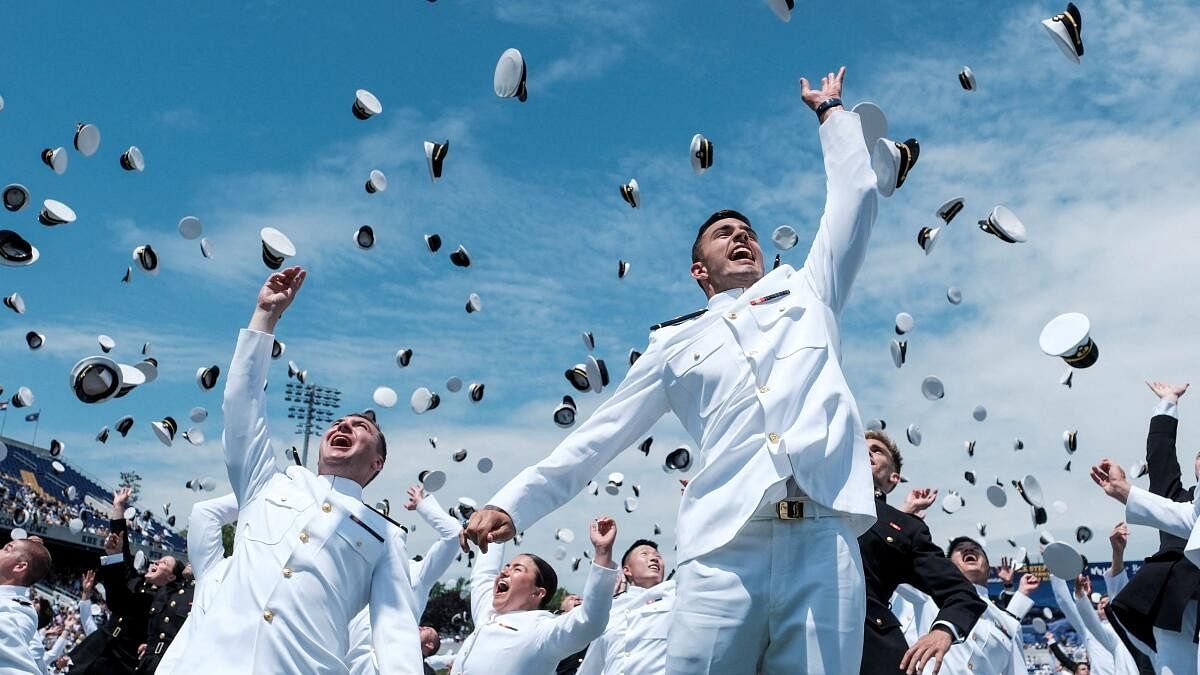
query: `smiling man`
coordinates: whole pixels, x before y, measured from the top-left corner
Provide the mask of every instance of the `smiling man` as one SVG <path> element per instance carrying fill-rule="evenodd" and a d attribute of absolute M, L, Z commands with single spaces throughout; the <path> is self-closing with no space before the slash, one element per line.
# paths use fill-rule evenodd
<path fill-rule="evenodd" d="M 663 559 L 655 542 L 643 539 L 634 542 L 622 558 L 623 588 L 614 599 L 606 631 L 590 645 L 586 656 L 578 671 L 579 675 L 655 675 L 665 672 L 670 615 L 675 599 L 675 584 L 673 580 L 664 582 Z"/>
<path fill-rule="evenodd" d="M 708 298 L 707 308 L 652 327 L 648 345 L 615 392 L 544 460 L 520 473 L 471 519 L 462 536 L 482 547 L 508 540 L 578 494 L 590 479 L 671 410 L 698 445 L 699 469 L 685 489 L 678 513 L 678 596 L 668 640 L 668 673 L 857 673 L 862 651 L 864 602 L 863 573 L 856 539 L 876 518 L 862 422 L 841 368 L 838 320 L 865 255 L 877 208 L 876 181 L 859 117 L 840 106 L 845 69 L 822 78 L 820 89 L 801 79 L 801 98 L 817 115 L 828 189 L 825 211 L 803 268 L 781 265 L 766 274 L 758 236 L 747 217 L 731 209 L 716 212 L 701 224 L 692 246 L 690 274 Z"/>
<path fill-rule="evenodd" d="M 362 489 L 381 471 L 387 456 L 386 441 L 371 416 L 347 415 L 333 422 L 322 438 L 317 475 L 300 466 L 278 467 L 270 443 L 264 393 L 276 322 L 295 298 L 306 274 L 295 266 L 270 276 L 262 288 L 248 328 L 241 332 L 229 371 L 223 406 L 225 426 L 223 444 L 230 481 L 239 506 L 238 527 L 233 554 L 208 609 L 206 620 L 198 625 L 180 659 L 190 671 L 234 675 L 257 673 L 299 673 L 343 675 L 349 671 L 343 660 L 348 648 L 348 624 L 369 602 L 373 642 L 381 674 L 420 675 L 423 671 L 402 529 L 362 503 Z"/>

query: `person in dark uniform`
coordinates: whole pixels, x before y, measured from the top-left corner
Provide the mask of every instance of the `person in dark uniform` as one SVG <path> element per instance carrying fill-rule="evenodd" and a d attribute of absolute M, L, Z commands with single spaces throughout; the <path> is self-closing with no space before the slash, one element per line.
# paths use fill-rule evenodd
<path fill-rule="evenodd" d="M 151 605 L 144 646 L 139 648 L 140 658 L 135 672 L 139 675 L 151 675 L 156 672 L 158 665 L 169 646 L 191 613 L 195 584 L 195 580 L 191 573 L 190 565 L 184 565 L 180 573 L 179 578 L 158 590 Z"/>
<path fill-rule="evenodd" d="M 127 525 L 124 514 L 130 495 L 129 488 L 123 488 L 114 493 L 113 512 L 104 546 L 107 555 L 101 557 L 101 568 L 96 578 L 105 585 L 107 603 L 112 615 L 102 628 L 85 638 L 69 655 L 75 665 L 71 671 L 72 675 L 132 675 L 138 663 L 140 646 L 146 643 L 148 622 L 151 606 L 159 589 L 173 582 L 181 571 L 181 566 L 172 556 L 166 556 L 151 563 L 145 575 L 140 575 L 135 568 L 126 531 Z"/>
<path fill-rule="evenodd" d="M 1160 531 L 1160 547 L 1107 606 L 1106 610 L 1112 627 L 1134 655 L 1147 652 L 1156 671 L 1174 668 L 1176 673 L 1195 669 L 1195 632 L 1180 630 L 1186 625 L 1196 625 L 1197 617 L 1184 615 L 1189 611 L 1196 612 L 1195 600 L 1200 598 L 1200 570 L 1184 556 L 1185 540 Z M 1189 385 L 1175 385 L 1162 382 L 1147 382 L 1148 386 L 1159 396 L 1160 401 L 1150 422 L 1146 450 L 1146 461 L 1149 474 L 1149 492 L 1176 502 L 1192 502 L 1196 486 L 1184 488 L 1181 481 L 1181 469 L 1176 452 L 1177 404 Z M 1200 454 L 1194 460 L 1194 472 L 1200 477 Z"/>
<path fill-rule="evenodd" d="M 927 527 L 922 520 L 887 504 L 886 497 L 901 480 L 902 457 L 894 442 L 881 431 L 868 431 L 866 435 L 876 499 L 877 520 L 873 526 L 858 539 L 863 562 L 867 600 L 866 607 L 866 625 L 861 673 L 874 675 L 921 672 L 930 661 L 938 668 L 951 645 L 964 640 L 986 607 L 971 584 L 934 543 Z M 930 630 L 910 647 L 899 622 L 890 608 L 890 599 L 899 584 L 908 584 L 929 595 L 940 610 Z"/>

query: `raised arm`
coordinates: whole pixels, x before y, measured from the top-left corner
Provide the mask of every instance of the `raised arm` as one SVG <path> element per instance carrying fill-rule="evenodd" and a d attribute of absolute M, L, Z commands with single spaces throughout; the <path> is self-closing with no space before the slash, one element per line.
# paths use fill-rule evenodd
<path fill-rule="evenodd" d="M 239 504 L 247 504 L 277 471 L 270 445 L 270 436 L 267 428 L 265 387 L 276 322 L 294 299 L 307 274 L 300 267 L 292 267 L 270 276 L 259 291 L 255 309 L 247 329 L 241 331 L 227 377 L 223 403 L 224 422 L 223 445 L 228 474 Z"/>
<path fill-rule="evenodd" d="M 1167 498 L 1152 494 L 1130 483 L 1122 467 L 1109 459 L 1102 459 L 1100 463 L 1091 468 L 1091 477 L 1109 496 L 1126 505 L 1126 521 L 1130 523 L 1150 526 L 1172 535 L 1186 539 L 1190 536 L 1193 527 L 1197 520 L 1199 504 L 1175 502 Z"/>
<path fill-rule="evenodd" d="M 470 602 L 473 623 L 477 627 L 487 622 L 491 617 L 493 610 L 492 605 L 495 580 L 503 566 L 505 545 L 501 544 L 489 548 L 486 552 L 482 552 L 475 560 L 470 580 Z"/>
<path fill-rule="evenodd" d="M 1115 655 L 1121 643 L 1113 632 L 1105 629 L 1100 620 L 1098 615 L 1089 598 L 1091 591 L 1090 578 L 1085 575 L 1080 575 L 1076 582 L 1075 595 L 1075 605 L 1085 627 L 1087 631 L 1095 639 L 1109 652 Z"/>
<path fill-rule="evenodd" d="M 95 570 L 86 570 L 82 576 L 81 581 L 81 590 L 78 608 L 80 625 L 83 631 L 85 637 L 96 631 L 98 627 L 92 614 L 92 604 L 91 599 L 96 579 L 96 574 Z"/>
<path fill-rule="evenodd" d="M 1057 642 L 1052 632 L 1047 632 L 1046 636 L 1048 648 L 1052 653 L 1055 658 L 1068 673 L 1075 673 L 1078 663 L 1072 659 L 1065 652 Z"/>
<path fill-rule="evenodd" d="M 414 615 L 415 603 L 407 570 L 408 557 L 402 537 L 398 531 L 390 536 L 387 549 L 373 571 L 369 604 L 373 647 L 380 675 L 424 675 L 418 633 L 417 619 Z"/>
<path fill-rule="evenodd" d="M 1177 407 L 1180 399 L 1187 390 L 1188 384 L 1178 385 L 1155 381 L 1148 381 L 1147 385 L 1160 399 L 1150 423 L 1146 449 L 1146 459 L 1150 482 L 1149 492 L 1175 501 L 1189 500 L 1181 481 L 1181 470 L 1177 455 L 1176 440 L 1178 421 Z"/>
<path fill-rule="evenodd" d="M 473 541 L 485 552 L 489 543 L 507 541 L 571 499 L 607 464 L 622 451 L 634 443 L 670 408 L 662 379 L 663 361 L 662 346 L 652 332 L 646 352 L 632 366 L 625 378 L 612 395 L 547 457 L 534 466 L 524 469 L 495 495 L 488 506 L 475 512 L 463 532 L 460 545 L 466 551 L 468 540 Z"/>
<path fill-rule="evenodd" d="M 1082 637 L 1085 633 L 1085 626 L 1081 617 L 1075 606 L 1074 600 L 1065 580 L 1052 575 L 1050 578 L 1052 591 L 1057 604 L 1073 629 Z"/>
<path fill-rule="evenodd" d="M 434 495 L 426 495 L 420 485 L 409 487 L 409 503 L 438 535 L 439 539 L 429 548 L 411 579 L 418 610 L 416 619 L 419 621 L 432 587 L 453 562 L 459 551 L 459 537 L 462 528 L 459 522 L 442 509 Z"/>
<path fill-rule="evenodd" d="M 824 157 L 827 197 L 825 207 L 817 233 L 801 272 L 814 291 L 836 314 L 840 314 L 849 294 L 851 286 L 864 261 L 868 243 L 877 212 L 876 180 L 858 116 L 837 105 L 823 112 L 819 131 Z M 840 99 L 845 73 L 844 67 L 836 74 L 830 73 L 822 79 L 820 89 L 810 88 L 807 80 L 801 78 L 801 96 L 805 103 L 814 110 L 830 99 Z"/>
<path fill-rule="evenodd" d="M 591 522 L 589 529 L 594 549 L 593 559 L 585 586 L 581 605 L 557 617 L 554 621 L 541 624 L 538 649 L 544 649 L 565 655 L 581 650 L 602 634 L 607 626 L 613 598 L 612 594 L 619 572 L 612 559 L 612 548 L 617 528 L 614 519 L 605 516 Z"/>
<path fill-rule="evenodd" d="M 193 505 L 188 522 L 187 547 L 189 559 L 192 565 L 194 578 L 200 582 L 224 556 L 224 548 L 222 534 L 222 527 L 237 520 L 238 504 L 234 494 L 230 493 L 219 497 L 199 502 Z"/>

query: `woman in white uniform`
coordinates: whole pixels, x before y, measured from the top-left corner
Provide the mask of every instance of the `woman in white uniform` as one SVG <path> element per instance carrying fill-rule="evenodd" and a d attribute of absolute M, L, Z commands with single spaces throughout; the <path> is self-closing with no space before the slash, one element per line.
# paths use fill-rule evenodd
<path fill-rule="evenodd" d="M 550 565 L 535 555 L 524 553 L 516 556 L 501 568 L 504 552 L 503 545 L 492 544 L 476 563 L 471 580 L 471 603 L 475 630 L 467 639 L 454 663 L 452 675 L 551 675 L 562 658 L 581 650 L 602 634 L 607 624 L 619 571 L 611 557 L 617 528 L 613 518 L 603 517 L 590 522 L 589 531 L 594 551 L 581 607 L 557 616 L 546 609 L 558 586 L 556 573 Z"/>

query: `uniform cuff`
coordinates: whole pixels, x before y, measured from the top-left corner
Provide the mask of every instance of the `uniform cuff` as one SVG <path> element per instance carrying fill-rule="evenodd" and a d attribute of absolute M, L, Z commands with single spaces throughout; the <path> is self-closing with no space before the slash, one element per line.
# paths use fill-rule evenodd
<path fill-rule="evenodd" d="M 1160 399 L 1159 403 L 1155 406 L 1154 415 L 1166 415 L 1178 419 L 1178 415 L 1177 411 L 1178 403 L 1164 399 Z"/>
<path fill-rule="evenodd" d="M 100 561 L 101 566 L 105 566 L 119 563 L 123 561 L 124 557 L 123 553 L 118 553 L 114 554 L 106 555 L 101 556 Z"/>
<path fill-rule="evenodd" d="M 937 620 L 932 624 L 931 629 L 941 626 L 948 630 L 953 639 L 953 643 L 956 644 L 963 642 L 965 638 L 960 633 L 956 627 L 951 622 L 944 620 Z"/>

